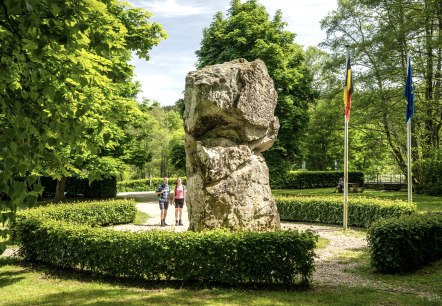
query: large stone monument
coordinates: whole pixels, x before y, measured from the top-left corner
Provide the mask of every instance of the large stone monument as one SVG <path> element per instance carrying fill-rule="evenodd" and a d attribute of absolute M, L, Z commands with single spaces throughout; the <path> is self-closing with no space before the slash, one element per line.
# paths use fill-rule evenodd
<path fill-rule="evenodd" d="M 206 67 L 197 71 L 191 72 L 186 77 L 184 122 L 186 134 L 187 184 L 186 202 L 188 207 L 190 225 L 189 229 L 198 231 L 208 228 L 216 228 L 223 227 L 232 229 L 263 230 L 280 228 L 280 221 L 275 202 L 270 191 L 268 168 L 261 153 L 272 146 L 277 136 L 280 121 L 273 115 L 277 100 L 277 95 L 264 63 L 260 60 L 251 62 L 241 59 L 230 62 Z"/>

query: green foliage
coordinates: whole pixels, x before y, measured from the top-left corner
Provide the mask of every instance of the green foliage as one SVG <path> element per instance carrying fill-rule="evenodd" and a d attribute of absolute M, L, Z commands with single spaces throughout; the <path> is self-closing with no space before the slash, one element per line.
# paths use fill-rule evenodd
<path fill-rule="evenodd" d="M 393 273 L 403 272 L 415 270 L 434 261 L 438 260 L 442 258 L 442 213 L 431 213 L 417 214 L 394 219 L 381 220 L 373 224 L 369 229 L 367 238 L 369 243 L 372 266 L 382 272 Z"/>
<path fill-rule="evenodd" d="M 95 180 L 90 183 L 88 178 L 83 178 L 71 177 L 67 179 L 66 184 L 65 190 L 69 196 L 77 197 L 82 196 L 89 198 L 111 198 L 117 196 L 117 186 L 116 177 L 112 176 L 114 177 L 104 178 L 99 180 Z M 43 197 L 47 198 L 49 197 L 53 197 L 55 193 L 57 181 L 49 177 L 40 177 L 40 182 L 43 189 Z"/>
<path fill-rule="evenodd" d="M 91 226 L 99 226 L 111 224 L 117 224 L 133 222 L 137 211 L 134 201 L 123 199 L 116 199 L 112 200 L 100 201 L 73 202 L 65 204 L 53 204 L 34 208 L 19 212 L 16 217 L 16 223 L 19 224 L 26 220 L 35 219 L 39 219 L 63 221 L 79 225 L 79 224 Z"/>
<path fill-rule="evenodd" d="M 77 0 L 59 0 L 49 1 L 39 0 L 25 1 L 5 0 L 0 11 L 0 52 L 1 56 L 0 93 L 0 192 L 6 193 L 11 199 L 6 206 L 0 202 L 1 210 L 16 211 L 19 206 L 26 207 L 35 203 L 38 191 L 31 191 L 34 185 L 27 179 L 42 173 L 57 178 L 86 174 L 91 180 L 105 174 L 115 174 L 121 163 L 117 150 L 124 135 L 123 129 L 137 110 L 134 98 L 137 92 L 137 85 L 132 81 L 133 68 L 129 63 L 132 51 L 144 58 L 148 58 L 148 51 L 166 36 L 160 25 L 149 22 L 150 14 L 142 9 L 134 9 L 119 1 Z"/>
<path fill-rule="evenodd" d="M 177 144 L 172 145 L 171 152 L 171 162 L 175 168 L 177 170 L 181 170 L 184 174 L 186 170 L 186 155 L 185 148 L 184 144 L 180 143 L 175 143 Z"/>
<path fill-rule="evenodd" d="M 280 122 L 278 137 L 272 148 L 264 153 L 268 165 L 272 175 L 290 167 L 295 162 L 300 160 L 300 141 L 303 136 L 308 118 L 307 113 L 308 105 L 316 95 L 311 86 L 312 80 L 311 72 L 306 64 L 305 55 L 300 45 L 294 43 L 296 34 L 283 29 L 288 25 L 282 20 L 282 11 L 276 11 L 275 16 L 271 19 L 264 6 L 259 4 L 257 0 L 251 0 L 243 3 L 239 1 L 233 1 L 226 17 L 220 11 L 216 14 L 209 28 L 204 29 L 203 36 L 200 49 L 196 51 L 199 68 L 240 58 L 244 58 L 249 61 L 260 59 L 264 61 L 271 77 L 274 81 L 278 96 L 278 102 L 275 113 Z"/>
<path fill-rule="evenodd" d="M 331 224 L 343 224 L 343 199 L 335 197 L 323 197 L 313 196 L 309 197 L 295 196 L 277 196 L 275 198 L 280 216 L 281 220 L 299 221 L 306 222 L 317 222 Z M 348 203 L 348 225 L 360 227 L 368 227 L 375 221 L 380 219 L 413 214 L 416 212 L 416 207 L 408 204 L 407 202 L 398 200 L 391 200 L 372 198 L 365 198 L 360 197 L 350 199 Z"/>
<path fill-rule="evenodd" d="M 435 196 L 442 196 L 442 154 L 437 152 L 430 158 L 422 160 L 419 164 L 415 165 L 414 170 L 422 173 L 421 177 L 422 179 L 419 183 L 417 187 L 418 190 L 427 194 Z"/>
<path fill-rule="evenodd" d="M 384 168 L 386 159 L 397 166 L 405 175 L 407 171 L 405 108 L 403 92 L 406 76 L 406 57 L 407 53 L 411 56 L 413 68 L 413 84 L 415 92 L 415 112 L 412 120 L 413 134 L 412 147 L 413 163 L 418 164 L 428 159 L 434 159 L 434 155 L 440 150 L 442 108 L 440 106 L 442 87 L 441 77 L 442 47 L 440 35 L 442 31 L 440 0 L 419 1 L 379 0 L 356 0 L 354 1 L 338 1 L 338 7 L 321 21 L 321 26 L 327 33 L 327 38 L 321 45 L 331 51 L 330 58 L 324 66 L 332 75 L 336 70 L 336 63 L 341 63 L 340 83 L 331 98 L 342 99 L 342 80 L 345 62 L 345 46 L 349 45 L 352 61 L 352 73 L 355 85 L 350 130 L 357 130 L 349 140 L 356 147 L 352 151 L 358 152 L 352 160 L 363 166 L 366 173 L 371 172 L 376 168 L 376 156 L 380 159 L 379 168 Z M 413 171 L 413 184 L 419 184 L 425 180 L 426 173 L 422 171 Z"/>
<path fill-rule="evenodd" d="M 335 187 L 340 179 L 344 176 L 343 172 L 335 171 L 288 171 L 290 172 L 280 174 L 279 176 L 274 176 L 270 177 L 270 185 L 272 189 L 300 189 L 307 188 L 330 187 Z M 357 183 L 362 186 L 364 183 L 364 173 L 359 171 L 349 171 L 348 174 L 349 182 L 353 183 Z"/>
<path fill-rule="evenodd" d="M 143 178 L 147 176 L 160 176 L 183 175 L 185 172 L 185 161 L 182 156 L 175 154 L 179 152 L 175 150 L 184 146 L 184 130 L 182 117 L 174 107 L 162 107 L 156 102 L 145 99 L 139 106 L 140 109 L 150 121 L 149 124 L 143 125 L 138 129 L 141 133 L 147 129 L 149 130 L 149 134 L 139 140 L 144 151 L 149 153 L 150 159 L 142 163 L 137 166 L 137 171 L 128 178 L 134 179 Z"/>
<path fill-rule="evenodd" d="M 146 179 L 132 180 L 117 182 L 117 186 L 118 192 L 124 192 L 155 191 L 159 185 L 163 183 L 164 178 L 154 178 L 150 179 Z M 176 183 L 177 178 L 169 178 L 169 186 L 170 184 L 172 189 Z M 182 184 L 186 186 L 186 177 L 182 177 Z"/>
<path fill-rule="evenodd" d="M 117 186 L 116 177 L 111 177 L 100 180 L 96 180 L 92 182 L 87 184 L 84 188 L 84 196 L 88 198 L 112 198 L 116 196 L 117 194 Z"/>
<path fill-rule="evenodd" d="M 314 250 L 317 237 L 311 232 L 284 231 L 266 232 L 231 232 L 224 230 L 178 233 L 167 231 L 151 231 L 140 233 L 124 232 L 92 227 L 105 224 L 134 221 L 135 213 L 134 203 L 129 201 L 113 201 L 110 202 L 52 206 L 45 208 L 32 209 L 18 214 L 14 227 L 15 239 L 21 246 L 20 252 L 27 260 L 44 262 L 63 267 L 77 268 L 116 277 L 144 278 L 150 280 L 172 279 L 233 284 L 249 283 L 262 284 L 279 284 L 292 285 L 297 283 L 308 285 L 314 266 Z"/>

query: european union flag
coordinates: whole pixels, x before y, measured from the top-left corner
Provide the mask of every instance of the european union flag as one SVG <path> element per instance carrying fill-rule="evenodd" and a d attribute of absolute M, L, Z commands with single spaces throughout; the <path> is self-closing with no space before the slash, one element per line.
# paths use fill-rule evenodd
<path fill-rule="evenodd" d="M 414 92 L 412 80 L 412 71 L 411 60 L 408 56 L 407 67 L 407 76 L 405 88 L 404 93 L 404 95 L 407 101 L 406 114 L 406 123 L 409 123 L 408 122 L 413 115 L 414 113 Z"/>

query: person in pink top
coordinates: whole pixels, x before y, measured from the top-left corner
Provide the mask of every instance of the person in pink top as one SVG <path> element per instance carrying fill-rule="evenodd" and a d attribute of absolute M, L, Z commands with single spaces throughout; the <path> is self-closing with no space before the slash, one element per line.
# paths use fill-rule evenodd
<path fill-rule="evenodd" d="M 177 226 L 181 226 L 183 225 L 182 220 L 182 210 L 184 205 L 185 197 L 185 189 L 183 184 L 182 183 L 182 179 L 178 176 L 177 182 L 174 189 L 174 193 L 175 213 L 175 217 L 176 221 L 175 225 Z"/>

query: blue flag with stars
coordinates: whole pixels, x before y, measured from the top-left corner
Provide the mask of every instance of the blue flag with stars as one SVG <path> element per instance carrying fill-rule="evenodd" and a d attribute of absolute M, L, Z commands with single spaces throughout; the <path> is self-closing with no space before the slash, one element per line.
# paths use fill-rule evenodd
<path fill-rule="evenodd" d="M 412 71 L 411 60 L 412 59 L 408 58 L 407 67 L 407 76 L 405 88 L 404 93 L 407 103 L 406 112 L 406 124 L 410 120 L 414 113 L 414 92 L 412 80 Z"/>

